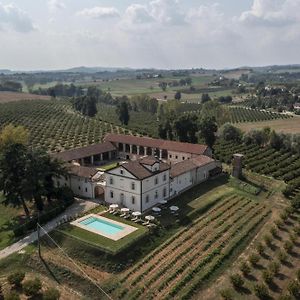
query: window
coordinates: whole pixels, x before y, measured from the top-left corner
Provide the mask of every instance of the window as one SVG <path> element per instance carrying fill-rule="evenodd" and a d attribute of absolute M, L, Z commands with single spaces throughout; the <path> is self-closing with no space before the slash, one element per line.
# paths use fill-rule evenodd
<path fill-rule="evenodd" d="M 172 158 L 172 155 L 170 153 L 169 158 Z"/>
<path fill-rule="evenodd" d="M 78 186 L 78 189 L 81 190 L 81 188 L 82 187 Z"/>
<path fill-rule="evenodd" d="M 165 173 L 163 176 L 163 181 L 166 181 L 167 179 L 167 175 Z"/>
<path fill-rule="evenodd" d="M 163 197 L 165 198 L 167 195 L 167 191 L 165 187 L 163 190 Z"/>
<path fill-rule="evenodd" d="M 135 198 L 136 197 L 132 196 L 132 204 L 135 204 Z"/>
<path fill-rule="evenodd" d="M 175 158 L 178 159 L 178 158 L 177 154 Z"/>
<path fill-rule="evenodd" d="M 85 192 L 88 192 L 88 190 L 89 189 L 85 188 Z"/>
<path fill-rule="evenodd" d="M 120 173 L 122 176 L 124 172 L 121 168 Z"/>
<path fill-rule="evenodd" d="M 114 196 L 114 195 L 113 191 L 110 191 L 110 198 L 113 198 Z"/>
<path fill-rule="evenodd" d="M 183 160 L 185 160 L 185 157 L 182 157 Z"/>
<path fill-rule="evenodd" d="M 135 183 L 133 181 L 131 184 L 131 189 L 134 190 L 135 190 Z"/>
<path fill-rule="evenodd" d="M 158 191 L 156 189 L 155 194 L 155 199 L 159 198 L 158 197 Z"/>
<path fill-rule="evenodd" d="M 154 182 L 156 186 L 158 183 L 158 177 L 155 177 Z"/>
<path fill-rule="evenodd" d="M 149 195 L 146 195 L 146 203 L 150 202 L 149 201 Z"/>
<path fill-rule="evenodd" d="M 87 179 L 85 177 L 85 183 L 87 183 Z"/>
<path fill-rule="evenodd" d="M 110 183 L 112 186 L 113 182 L 113 177 L 110 177 Z"/>

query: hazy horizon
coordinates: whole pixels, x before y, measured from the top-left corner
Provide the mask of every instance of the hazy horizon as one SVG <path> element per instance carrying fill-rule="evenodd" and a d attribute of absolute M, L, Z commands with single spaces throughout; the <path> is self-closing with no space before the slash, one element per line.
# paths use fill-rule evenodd
<path fill-rule="evenodd" d="M 300 38 L 300 0 L 219 0 L 215 1 L 203 0 L 153 0 L 149 1 L 141 0 L 37 0 L 0 0 L 0 37 L 3 45 L 0 49 L 0 69 L 27 71 L 61 70 L 80 66 L 108 68 L 112 67 L 121 68 L 189 69 L 194 68 L 219 69 L 228 69 L 246 66 L 253 67 L 261 66 L 299 64 Z"/>

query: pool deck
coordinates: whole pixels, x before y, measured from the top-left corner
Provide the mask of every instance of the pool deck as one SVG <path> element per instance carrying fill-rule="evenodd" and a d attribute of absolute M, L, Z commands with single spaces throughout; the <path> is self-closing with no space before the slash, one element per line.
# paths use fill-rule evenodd
<path fill-rule="evenodd" d="M 74 221 L 70 223 L 71 225 L 76 226 L 80 228 L 105 237 L 111 239 L 115 241 L 119 240 L 124 237 L 137 230 L 139 229 L 137 228 L 117 221 L 101 216 L 97 214 L 89 214 Z M 119 232 L 114 234 L 109 234 L 89 227 L 85 225 L 80 223 L 81 222 L 89 218 L 93 217 L 122 227 L 124 229 Z"/>

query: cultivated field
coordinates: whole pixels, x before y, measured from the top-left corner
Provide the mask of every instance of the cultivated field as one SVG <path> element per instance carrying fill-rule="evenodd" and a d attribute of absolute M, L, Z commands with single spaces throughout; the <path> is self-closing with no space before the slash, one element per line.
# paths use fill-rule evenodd
<path fill-rule="evenodd" d="M 36 99 L 43 100 L 50 100 L 50 97 L 48 96 L 44 96 L 33 94 L 26 93 L 8 92 L 0 92 L 0 103 L 15 102 L 15 101 L 26 100 L 38 100 Z"/>
<path fill-rule="evenodd" d="M 278 132 L 291 133 L 291 134 L 300 133 L 300 116 L 296 116 L 292 118 L 273 120 L 261 122 L 250 122 L 237 124 L 236 126 L 246 132 L 250 131 L 252 129 L 261 129 L 265 127 L 269 127 L 274 130 Z"/>

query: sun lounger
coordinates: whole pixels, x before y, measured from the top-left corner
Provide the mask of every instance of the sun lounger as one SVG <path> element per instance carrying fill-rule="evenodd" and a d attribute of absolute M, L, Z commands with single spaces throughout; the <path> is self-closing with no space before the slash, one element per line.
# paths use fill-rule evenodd
<path fill-rule="evenodd" d="M 131 216 L 128 214 L 127 214 L 122 218 L 127 219 Z"/>
<path fill-rule="evenodd" d="M 135 221 L 139 218 L 135 217 L 131 219 L 131 221 Z"/>
<path fill-rule="evenodd" d="M 125 217 L 126 215 L 126 213 L 123 213 L 119 216 L 121 217 Z"/>
<path fill-rule="evenodd" d="M 138 223 L 142 222 L 142 219 L 138 219 L 133 222 Z"/>
<path fill-rule="evenodd" d="M 152 223 L 151 223 L 146 226 L 149 228 L 158 226 L 156 224 Z"/>

